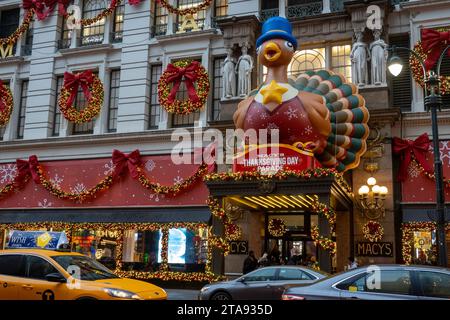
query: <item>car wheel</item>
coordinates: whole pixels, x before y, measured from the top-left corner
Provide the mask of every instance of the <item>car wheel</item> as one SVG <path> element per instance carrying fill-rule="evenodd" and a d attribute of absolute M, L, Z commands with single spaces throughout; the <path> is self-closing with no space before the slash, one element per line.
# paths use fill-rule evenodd
<path fill-rule="evenodd" d="M 218 292 L 214 294 L 213 294 L 210 300 L 232 300 L 232 299 L 231 295 L 225 292 Z"/>

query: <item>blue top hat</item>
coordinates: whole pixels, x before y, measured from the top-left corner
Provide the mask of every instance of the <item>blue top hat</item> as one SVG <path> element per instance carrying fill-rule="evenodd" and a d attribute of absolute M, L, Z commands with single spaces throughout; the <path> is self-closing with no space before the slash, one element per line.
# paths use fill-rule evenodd
<path fill-rule="evenodd" d="M 292 27 L 290 23 L 286 18 L 280 17 L 273 17 L 264 22 L 262 29 L 262 35 L 258 38 L 256 43 L 256 47 L 258 47 L 263 43 L 268 40 L 273 39 L 282 39 L 290 41 L 293 45 L 296 50 L 298 45 L 296 38 L 292 35 Z"/>

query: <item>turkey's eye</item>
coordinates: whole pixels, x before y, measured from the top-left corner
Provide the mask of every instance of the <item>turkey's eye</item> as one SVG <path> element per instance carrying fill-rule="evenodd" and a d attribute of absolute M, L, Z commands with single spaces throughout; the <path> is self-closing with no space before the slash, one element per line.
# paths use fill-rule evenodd
<path fill-rule="evenodd" d="M 261 46 L 260 46 L 256 48 L 256 54 L 258 55 L 261 51 Z"/>
<path fill-rule="evenodd" d="M 291 42 L 287 41 L 285 42 L 285 46 L 289 49 L 293 51 L 294 49 L 293 44 Z"/>

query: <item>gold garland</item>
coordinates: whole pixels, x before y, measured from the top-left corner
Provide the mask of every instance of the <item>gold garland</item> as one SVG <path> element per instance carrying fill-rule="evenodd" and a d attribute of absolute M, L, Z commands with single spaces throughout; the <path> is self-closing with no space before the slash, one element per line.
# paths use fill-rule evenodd
<path fill-rule="evenodd" d="M 424 174 L 427 178 L 432 180 L 435 181 L 435 174 L 427 171 L 414 156 L 413 152 L 411 152 L 411 155 L 412 163 L 416 165 L 420 172 L 420 173 Z M 450 187 L 450 179 L 443 177 L 443 181 L 445 186 L 448 187 Z"/>
<path fill-rule="evenodd" d="M 119 5 L 120 5 L 122 0 L 112 0 L 109 7 L 104 9 L 103 11 L 96 16 L 92 18 L 82 19 L 80 20 L 80 24 L 83 26 L 88 26 L 90 25 L 98 22 L 105 18 L 114 12 Z M 70 16 L 67 12 L 63 17 L 67 19 Z"/>
<path fill-rule="evenodd" d="M 4 101 L 3 102 L 5 109 L 6 110 L 0 111 L 0 127 L 6 126 L 10 119 L 13 109 L 13 105 L 14 105 L 12 93 L 9 87 L 3 84 L 1 80 L 0 81 L 0 99 Z"/>
<path fill-rule="evenodd" d="M 93 73 L 93 82 L 90 88 L 91 96 L 88 102 L 88 106 L 79 112 L 73 105 L 68 106 L 67 101 L 71 94 L 67 88 L 63 86 L 61 90 L 59 99 L 58 104 L 61 112 L 67 120 L 78 124 L 85 123 L 90 121 L 97 116 L 100 112 L 103 104 L 104 94 L 104 90 L 103 85 L 100 79 Z"/>
<path fill-rule="evenodd" d="M 20 26 L 8 37 L 4 38 L 0 38 L 0 44 L 1 46 L 6 45 L 14 45 L 23 34 L 28 30 L 29 26 L 32 21 L 34 13 L 34 9 L 30 9 L 32 10 L 28 10 Z"/>
<path fill-rule="evenodd" d="M 332 257 L 336 254 L 336 242 L 328 238 L 320 236 L 319 232 L 319 228 L 316 226 L 312 226 L 311 229 L 311 237 L 313 241 L 323 249 L 329 252 Z"/>
<path fill-rule="evenodd" d="M 169 4 L 167 0 L 159 0 L 159 4 L 160 3 L 162 7 L 166 8 L 170 13 L 179 15 L 184 16 L 184 15 L 193 14 L 191 15 L 198 13 L 198 12 L 207 8 L 211 5 L 212 1 L 213 0 L 205 0 L 201 3 L 194 7 L 187 8 L 183 9 L 180 9 L 176 8 Z"/>
<path fill-rule="evenodd" d="M 370 220 L 365 224 L 363 226 L 363 237 L 371 242 L 377 242 L 381 240 L 384 234 L 384 229 L 379 222 L 371 220 Z M 372 229 L 372 228 L 376 228 L 374 233 Z"/>
<path fill-rule="evenodd" d="M 424 79 L 423 69 L 421 64 L 419 60 L 415 55 L 411 55 L 409 60 L 414 80 L 423 88 L 425 86 Z M 441 94 L 450 94 L 450 76 L 446 76 L 440 75 L 440 90 Z M 413 51 L 419 55 L 422 61 L 426 61 L 428 57 L 428 53 L 424 51 L 423 47 L 421 42 L 419 41 L 414 47 Z"/>
<path fill-rule="evenodd" d="M 176 99 L 173 101 L 169 101 L 169 96 L 171 92 L 170 83 L 169 85 L 168 78 L 173 74 L 166 70 L 161 76 L 158 82 L 158 95 L 160 106 L 164 108 L 167 112 L 182 115 L 186 115 L 196 111 L 202 108 L 206 102 L 209 92 L 210 85 L 209 82 L 209 77 L 204 67 L 200 65 L 200 68 L 196 72 L 197 77 L 196 81 L 197 85 L 196 93 L 198 97 L 198 101 L 195 102 L 189 99 L 182 101 Z M 184 68 L 190 65 L 192 61 L 188 60 L 182 60 L 173 63 L 173 65 L 180 68 Z"/>
<path fill-rule="evenodd" d="M 242 235 L 242 231 L 239 226 L 233 223 L 229 217 L 220 203 L 219 200 L 212 196 L 210 196 L 207 201 L 209 207 L 212 214 L 223 222 L 225 229 L 225 237 L 227 241 L 235 241 L 240 239 Z M 223 248 L 225 248 L 225 243 L 223 240 L 220 245 Z M 226 250 L 229 251 L 229 246 L 227 242 L 226 246 Z"/>

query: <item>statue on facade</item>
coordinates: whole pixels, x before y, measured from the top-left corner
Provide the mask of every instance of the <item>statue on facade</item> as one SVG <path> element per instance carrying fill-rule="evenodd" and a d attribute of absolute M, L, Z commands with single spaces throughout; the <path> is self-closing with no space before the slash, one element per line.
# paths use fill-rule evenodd
<path fill-rule="evenodd" d="M 367 46 L 363 41 L 363 33 L 359 30 L 356 34 L 356 42 L 353 44 L 350 56 L 352 65 L 352 81 L 359 86 L 365 86 L 368 82 L 368 70 L 367 63 L 370 59 L 370 53 Z"/>
<path fill-rule="evenodd" d="M 227 56 L 223 62 L 222 71 L 223 90 L 222 99 L 230 99 L 236 96 L 236 76 L 235 72 L 236 60 L 232 56 L 232 49 L 228 47 L 227 52 Z"/>
<path fill-rule="evenodd" d="M 375 85 L 380 85 L 386 83 L 386 72 L 387 50 L 386 52 L 387 45 L 381 37 L 382 30 L 378 29 L 373 30 L 374 40 L 370 45 L 371 59 L 371 83 Z"/>
<path fill-rule="evenodd" d="M 254 66 L 253 62 L 253 58 L 248 54 L 248 44 L 244 44 L 242 47 L 242 54 L 237 63 L 236 68 L 236 72 L 238 75 L 238 96 L 243 97 L 247 96 L 251 89 L 251 76 L 252 70 Z"/>

